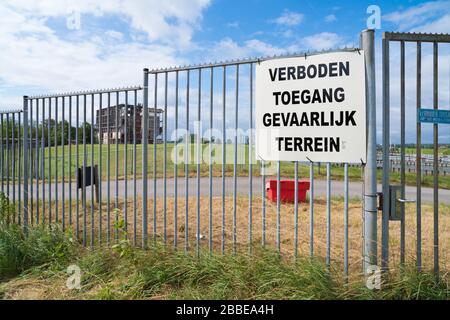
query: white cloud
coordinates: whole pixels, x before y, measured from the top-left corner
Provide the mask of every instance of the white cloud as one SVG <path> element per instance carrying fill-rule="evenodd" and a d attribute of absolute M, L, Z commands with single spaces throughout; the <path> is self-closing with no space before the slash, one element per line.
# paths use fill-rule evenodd
<path fill-rule="evenodd" d="M 327 15 L 325 18 L 325 21 L 329 23 L 337 21 L 337 17 L 333 14 L 329 14 L 331 15 Z"/>
<path fill-rule="evenodd" d="M 113 30 L 108 30 L 106 33 L 107 36 L 116 40 L 122 40 L 124 36 L 123 33 Z"/>
<path fill-rule="evenodd" d="M 294 31 L 292 29 L 288 29 L 288 30 L 283 31 L 280 33 L 279 33 L 282 37 L 286 38 L 290 38 L 294 36 Z"/>
<path fill-rule="evenodd" d="M 2 89 L 11 87 L 15 90 L 2 90 L 2 100 L 10 102 L 15 101 L 20 104 L 20 95 L 50 92 L 56 92 L 139 84 L 142 80 L 141 70 L 145 67 L 157 67 L 175 65 L 187 62 L 182 53 L 195 47 L 191 40 L 193 32 L 199 28 L 203 11 L 211 0 L 135 1 L 114 0 L 101 2 L 90 0 L 69 1 L 37 0 L 5 0 L 0 3 L 0 11 L 2 30 L 0 34 L 0 81 Z M 49 23 L 49 19 L 64 19 L 69 16 L 74 8 L 81 13 L 82 23 L 81 30 L 56 29 Z M 125 32 L 129 32 L 131 40 L 125 43 L 125 33 L 109 29 L 102 30 L 102 17 L 108 14 L 125 23 Z M 99 29 L 86 29 L 82 19 L 100 19 L 92 25 Z"/>
<path fill-rule="evenodd" d="M 285 49 L 279 48 L 265 42 L 259 40 L 253 39 L 254 40 L 250 40 L 245 43 L 246 47 L 251 48 L 251 50 L 258 54 L 265 55 L 263 56 L 277 55 L 281 54 L 285 52 Z"/>
<path fill-rule="evenodd" d="M 443 14 L 450 13 L 450 1 L 431 1 L 433 2 L 428 2 L 403 10 L 396 11 L 385 15 L 383 18 L 387 21 L 397 25 L 400 31 L 408 31 L 413 28 L 420 28 L 421 25 L 425 25 L 431 23 L 431 22 L 441 18 Z M 442 30 L 439 32 L 446 32 L 448 28 L 446 30 Z"/>
<path fill-rule="evenodd" d="M 84 14 L 91 14 L 95 16 L 101 16 L 107 14 L 114 14 L 130 23 L 132 28 L 146 33 L 150 41 L 155 41 L 157 40 L 168 43 L 174 43 L 187 44 L 191 39 L 193 30 L 197 28 L 202 16 L 202 12 L 209 4 L 211 0 L 174 0 L 168 1 L 148 0 L 144 1 L 140 0 L 115 0 L 105 1 L 85 0 L 73 1 L 67 0 L 63 1 L 45 0 L 5 0 L 3 4 L 26 17 L 68 17 L 74 10 Z"/>
<path fill-rule="evenodd" d="M 281 16 L 273 20 L 272 22 L 275 23 L 279 25 L 290 26 L 294 26 L 298 25 L 302 22 L 304 18 L 303 14 L 286 10 Z"/>
<path fill-rule="evenodd" d="M 308 49 L 316 50 L 329 49 L 333 49 L 343 45 L 343 38 L 335 33 L 326 32 L 322 32 L 314 35 L 303 38 L 300 42 Z"/>
<path fill-rule="evenodd" d="M 430 22 L 418 27 L 413 28 L 410 32 L 417 32 L 438 33 L 447 33 L 450 29 L 450 14 L 447 14 L 436 20 Z"/>
<path fill-rule="evenodd" d="M 212 60 L 219 60 L 240 59 L 253 56 L 269 56 L 278 55 L 286 52 L 286 49 L 279 48 L 265 42 L 256 39 L 252 39 L 247 41 L 242 45 L 240 45 L 229 37 L 227 37 L 218 42 L 212 50 Z"/>
<path fill-rule="evenodd" d="M 229 28 L 238 29 L 239 29 L 240 25 L 239 22 L 235 21 L 234 22 L 230 22 L 225 25 Z"/>

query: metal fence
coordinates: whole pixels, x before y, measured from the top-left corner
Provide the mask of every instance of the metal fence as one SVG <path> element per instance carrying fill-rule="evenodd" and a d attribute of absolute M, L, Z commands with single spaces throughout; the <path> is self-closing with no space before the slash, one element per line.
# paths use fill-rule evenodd
<path fill-rule="evenodd" d="M 421 163 L 420 167 L 418 167 L 416 163 L 417 159 L 417 155 L 411 155 L 405 154 L 403 163 L 401 154 L 392 154 L 391 152 L 389 163 L 390 169 L 392 172 L 396 172 L 401 173 L 402 164 L 404 164 L 406 173 L 416 173 L 417 168 L 421 168 L 422 175 L 433 175 L 434 171 L 434 160 L 432 154 L 431 156 L 421 155 Z M 448 158 L 444 156 L 440 156 L 438 160 L 438 171 L 437 171 L 440 176 L 446 176 L 450 175 L 450 162 Z M 383 165 L 383 154 L 379 153 L 377 156 L 377 167 L 382 169 Z"/>
<path fill-rule="evenodd" d="M 434 107 L 437 108 L 438 42 L 449 42 L 449 36 L 438 35 L 385 34 L 383 41 L 384 68 L 383 77 L 383 163 L 389 163 L 389 41 L 400 41 L 402 78 L 401 83 L 400 126 L 401 138 L 400 161 L 401 189 L 398 199 L 391 196 L 389 166 L 383 166 L 383 215 L 378 216 L 376 173 L 377 163 L 375 89 L 375 63 L 374 32 L 369 30 L 361 33 L 361 47 L 341 50 L 358 54 L 364 49 L 366 63 L 368 162 L 361 165 L 360 201 L 354 209 L 350 198 L 349 171 L 355 169 L 346 164 L 342 167 L 326 162 L 325 182 L 317 180 L 320 163 L 269 163 L 254 157 L 254 102 L 255 66 L 262 61 L 279 57 L 261 58 L 161 69 L 143 69 L 143 86 L 53 95 L 24 97 L 24 112 L 1 113 L 2 129 L 1 146 L 2 190 L 19 206 L 17 221 L 27 227 L 28 223 L 60 223 L 64 229 L 72 228 L 84 245 L 111 244 L 125 238 L 137 246 L 147 247 L 150 241 L 157 241 L 198 254 L 203 250 L 226 252 L 251 251 L 256 245 L 271 246 L 281 252 L 297 257 L 301 254 L 323 258 L 328 266 L 338 262 L 347 277 L 351 269 L 366 273 L 378 262 L 377 229 L 378 217 L 382 226 L 381 264 L 387 270 L 389 258 L 389 220 L 393 220 L 390 199 L 400 203 L 401 212 L 399 249 L 401 265 L 405 264 L 405 193 L 405 58 L 404 45 L 408 40 L 417 43 L 417 65 L 421 63 L 421 42 L 432 42 L 434 50 Z M 439 234 L 437 125 L 433 125 L 435 153 L 433 160 L 434 190 L 434 270 L 439 271 Z M 421 126 L 417 123 L 417 266 L 421 269 Z M 280 193 L 282 179 L 295 180 L 295 202 L 291 205 L 282 203 Z M 298 198 L 298 182 L 302 179 L 310 182 L 308 203 L 301 203 Z M 266 182 L 275 179 L 277 187 L 276 200 L 273 204 L 267 197 Z M 420 66 L 417 73 L 417 108 L 421 107 Z M 349 227 L 356 207 L 359 231 Z M 333 196 L 341 196 L 342 207 L 335 209 Z M 332 181 L 335 172 L 343 176 L 343 181 Z M 352 260 L 350 251 L 359 250 L 358 259 Z M 303 53 L 284 57 L 313 55 L 321 53 Z M 318 219 L 323 219 L 323 230 L 317 228 Z"/>
<path fill-rule="evenodd" d="M 0 111 L 0 123 L 1 127 L 0 134 L 0 167 L 1 193 L 7 194 L 12 202 L 15 206 L 13 220 L 20 224 L 22 221 L 22 177 L 23 169 L 21 160 L 23 157 L 23 134 L 22 129 L 23 115 L 21 110 Z"/>
<path fill-rule="evenodd" d="M 281 162 L 268 164 L 251 156 L 254 144 L 254 66 L 264 59 L 249 59 L 245 60 L 154 70 L 144 70 L 144 106 L 156 109 L 161 106 L 165 110 L 163 160 L 163 182 L 159 187 L 155 173 L 153 177 L 153 199 L 157 199 L 157 188 L 161 187 L 163 191 L 163 210 L 159 212 L 156 200 L 150 211 L 153 215 L 153 237 L 158 235 L 157 216 L 160 212 L 163 216 L 163 238 L 165 243 L 171 231 L 167 229 L 167 205 L 168 181 L 172 179 L 174 201 L 173 216 L 173 246 L 178 247 L 180 236 L 184 238 L 184 248 L 187 252 L 193 244 L 198 254 L 202 245 L 202 231 L 207 232 L 209 250 L 213 250 L 216 245 L 224 253 L 229 242 L 232 251 L 236 253 L 238 246 L 245 245 L 250 251 L 256 242 L 266 246 L 270 242 L 280 252 L 285 240 L 282 236 L 283 231 L 292 241 L 293 255 L 297 256 L 300 250 L 300 241 L 308 244 L 306 252 L 313 257 L 315 253 L 315 170 L 317 163 L 294 163 L 293 178 L 295 182 L 293 216 L 287 217 L 292 220 L 288 228 L 283 215 L 287 214 L 280 201 L 280 185 L 282 177 L 282 168 L 293 164 Z M 338 256 L 332 257 L 332 192 L 331 185 L 332 163 L 326 163 L 326 220 L 325 243 L 323 255 L 328 266 L 336 259 L 344 264 L 344 273 L 348 276 L 349 264 L 349 242 L 348 225 L 349 221 L 348 164 L 344 166 L 344 205 L 343 209 L 344 221 L 343 243 L 335 244 L 343 249 Z M 309 221 L 299 221 L 299 202 L 298 195 L 299 169 L 302 165 L 309 168 L 310 193 L 309 200 Z M 181 146 L 176 142 L 175 149 L 180 147 L 194 152 L 185 152 L 181 163 L 175 156 L 172 178 L 168 178 L 167 158 L 168 131 L 177 132 L 181 129 L 186 133 Z M 226 134 L 229 127 L 237 131 L 244 128 L 249 132 L 246 147 L 250 150 L 248 158 L 245 188 L 239 188 L 239 184 L 245 184 L 239 177 L 239 170 L 245 170 L 238 160 L 242 145 L 238 134 Z M 266 190 L 267 177 L 274 175 L 277 183 L 277 191 L 274 230 L 268 224 Z M 367 203 L 372 215 L 375 209 L 375 190 L 371 184 L 367 189 L 367 195 L 373 192 Z M 143 216 L 146 220 L 148 210 L 146 200 L 149 194 L 147 183 L 144 179 L 143 194 Z M 199 138 L 190 146 L 190 131 L 197 137 L 204 136 L 209 142 L 205 148 Z M 202 135 L 200 127 L 191 128 L 193 122 L 207 126 L 206 134 Z M 256 179 L 260 179 L 260 197 L 254 197 Z M 244 194 L 248 203 L 244 212 L 238 198 Z M 184 235 L 180 234 L 178 227 L 180 213 L 184 219 L 183 223 Z M 372 229 L 377 225 L 372 222 L 376 215 L 367 219 L 367 228 Z M 299 224 L 309 226 L 305 234 L 300 233 Z M 367 239 L 368 244 L 365 252 L 370 252 L 373 239 Z M 158 147 L 153 144 L 153 158 L 157 157 Z M 184 198 L 184 207 L 179 207 L 178 197 Z M 179 179 L 184 179 L 184 190 L 180 190 Z M 227 152 L 231 148 L 231 161 L 227 162 Z M 168 120 L 167 110 L 172 111 L 173 117 Z M 221 144 L 215 145 L 211 142 L 220 138 Z M 219 197 L 214 199 L 215 189 L 219 189 Z M 255 217 L 260 217 L 259 225 L 254 225 Z M 206 150 L 207 156 L 203 162 L 201 156 Z M 156 162 L 153 162 L 153 172 L 157 171 Z M 179 177 L 180 166 L 184 173 L 183 177 Z M 241 226 L 243 214 L 248 215 Z M 354 52 L 358 55 L 358 49 L 346 49 Z M 254 176 L 255 170 L 260 173 L 260 177 Z M 212 208 L 219 203 L 219 211 Z M 207 172 L 206 178 L 202 178 L 202 172 Z M 202 203 L 202 194 L 207 199 Z M 255 233 L 260 237 L 255 242 Z M 242 227 L 247 229 L 241 235 Z M 372 256 L 366 262 L 373 262 Z M 148 165 L 144 162 L 144 171 Z M 204 229 L 202 223 L 208 224 Z M 256 205 L 255 200 L 262 202 Z M 217 151 L 216 157 L 211 156 Z M 179 135 L 175 133 L 176 141 Z"/>
<path fill-rule="evenodd" d="M 127 129 L 132 131 L 132 137 L 136 139 L 136 127 L 127 123 L 141 116 L 142 110 L 138 111 L 138 94 L 143 88 L 133 87 L 62 94 L 25 97 L 26 114 L 24 136 L 29 142 L 24 150 L 24 163 L 29 163 L 24 171 L 24 183 L 28 183 L 28 210 L 24 210 L 24 219 L 41 223 L 61 223 L 63 230 L 69 225 L 74 225 L 76 235 L 81 238 L 84 245 L 89 243 L 93 246 L 95 241 L 110 243 L 113 236 L 116 240 L 119 234 L 114 226 L 119 220 L 118 210 L 119 200 L 119 173 L 124 177 L 124 192 L 127 200 L 129 175 L 135 177 L 137 173 L 136 143 L 130 151 L 125 138 L 125 148 L 119 148 L 119 137 L 123 134 L 128 137 Z M 107 113 L 107 145 L 103 145 L 103 137 L 98 136 L 95 121 L 96 112 L 100 114 L 104 108 L 115 110 Z M 119 118 L 122 103 L 131 107 L 132 113 Z M 125 223 L 128 219 L 128 206 L 124 205 L 124 214 Z M 125 132 L 121 132 L 122 126 L 118 125 L 120 120 L 124 121 L 123 125 Z M 104 183 L 106 187 L 106 195 L 101 191 Z M 114 122 L 109 119 L 110 113 L 115 116 Z M 123 159 L 119 163 L 119 156 L 123 152 Z M 136 215 L 136 207 L 132 210 Z"/>

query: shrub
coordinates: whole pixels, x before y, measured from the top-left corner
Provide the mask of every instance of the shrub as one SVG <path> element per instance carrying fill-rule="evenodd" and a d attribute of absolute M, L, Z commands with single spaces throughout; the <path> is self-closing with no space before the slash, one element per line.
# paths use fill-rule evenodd
<path fill-rule="evenodd" d="M 26 236 L 21 226 L 11 223 L 11 208 L 8 198 L 1 194 L 0 199 L 0 222 L 0 279 L 11 277 L 19 274 L 32 267 L 44 265 L 51 263 L 60 265 L 72 257 L 76 252 L 76 246 L 72 239 L 70 233 L 64 233 L 59 226 L 53 226 L 49 227 L 44 225 L 30 226 Z"/>

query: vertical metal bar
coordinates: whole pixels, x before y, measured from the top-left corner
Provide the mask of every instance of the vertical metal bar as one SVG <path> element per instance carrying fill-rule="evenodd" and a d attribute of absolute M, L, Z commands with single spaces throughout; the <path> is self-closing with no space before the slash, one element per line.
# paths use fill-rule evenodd
<path fill-rule="evenodd" d="M 434 122 L 433 127 L 433 142 L 434 146 L 433 167 L 433 192 L 434 226 L 433 230 L 434 234 L 434 272 L 437 277 L 439 276 L 439 153 L 438 124 Z M 438 73 L 439 67 L 438 44 L 439 43 L 435 42 L 433 44 L 433 108 L 438 111 L 439 107 L 438 104 L 439 102 L 439 87 Z"/>
<path fill-rule="evenodd" d="M 87 97 L 88 96 L 84 95 L 83 114 L 83 160 L 82 181 L 82 191 L 83 213 L 83 246 L 86 246 L 87 234 L 87 223 L 86 200 L 86 196 L 87 198 L 86 191 L 86 175 L 87 169 L 86 171 L 87 163 L 87 156 L 86 137 L 87 139 L 86 132 L 86 117 Z"/>
<path fill-rule="evenodd" d="M 98 205 L 98 225 L 99 235 L 98 242 L 101 246 L 103 236 L 102 232 L 103 228 L 102 201 L 102 163 L 103 159 L 102 150 L 102 138 L 103 140 L 102 133 L 102 127 L 103 123 L 102 119 L 103 115 L 102 113 L 103 109 L 102 110 L 103 100 L 103 94 L 99 94 L 99 106 L 97 122 L 98 138 L 98 150 L 99 154 L 98 165 Z"/>
<path fill-rule="evenodd" d="M 153 240 L 156 241 L 157 237 L 157 140 L 156 142 L 157 136 L 157 129 L 159 132 L 159 122 L 157 127 L 157 114 L 158 92 L 158 73 L 155 73 L 154 101 L 153 128 L 153 138 L 152 136 L 153 143 Z"/>
<path fill-rule="evenodd" d="M 116 92 L 116 97 L 115 120 L 115 228 L 114 226 L 115 241 L 118 242 L 119 238 L 119 232 L 118 228 L 119 220 L 119 197 L 118 193 L 119 185 L 119 120 L 120 122 L 119 115 L 119 92 Z"/>
<path fill-rule="evenodd" d="M 111 172 L 111 145 L 110 141 L 111 137 L 111 132 L 110 117 L 112 108 L 111 105 L 111 94 L 112 93 L 108 92 L 107 97 L 107 104 L 108 102 L 107 109 L 107 244 L 109 245 L 111 241 L 111 178 L 110 180 Z"/>
<path fill-rule="evenodd" d="M 95 238 L 95 212 L 94 189 L 94 124 L 95 120 L 94 111 L 94 94 L 92 94 L 91 97 L 91 115 L 90 136 L 90 140 L 91 148 L 90 146 L 91 158 L 91 167 L 90 171 L 91 179 L 91 215 L 91 235 L 90 244 L 92 248 L 94 246 Z"/>
<path fill-rule="evenodd" d="M 7 178 L 6 179 L 6 193 L 9 200 L 10 194 L 10 146 L 9 142 L 10 138 L 9 130 L 10 122 L 10 113 L 7 113 L 6 116 L 6 168 L 5 166 Z M 32 103 L 31 102 L 30 109 L 31 111 L 32 105 Z"/>
<path fill-rule="evenodd" d="M 190 72 L 188 69 L 187 74 L 186 100 L 186 127 L 185 150 L 185 251 L 187 252 L 189 248 L 189 159 L 190 159 L 189 155 L 191 150 L 190 145 L 189 121 L 189 115 L 190 93 Z"/>
<path fill-rule="evenodd" d="M 277 160 L 277 193 L 276 222 L 276 239 L 277 251 L 280 252 L 281 250 L 280 231 L 281 225 L 280 227 L 281 205 L 281 198 L 280 200 L 281 194 L 281 180 L 280 182 L 281 176 L 281 162 Z"/>
<path fill-rule="evenodd" d="M 262 246 L 265 247 L 266 245 L 266 183 L 265 168 L 266 164 L 265 161 L 261 160 L 261 168 L 262 188 L 261 192 L 262 194 Z"/>
<path fill-rule="evenodd" d="M 29 119 L 29 139 L 28 143 L 29 149 L 29 165 L 26 170 L 29 170 L 29 177 L 30 181 L 29 188 L 29 195 L 30 199 L 29 208 L 29 216 L 31 225 L 35 224 L 34 223 L 33 208 L 34 205 L 33 200 L 33 183 L 34 185 L 33 176 L 33 167 L 34 163 L 33 158 L 33 141 L 32 143 L 33 135 L 33 99 L 29 99 L 29 113 L 28 111 Z M 5 167 L 7 175 L 7 193 L 9 193 L 9 173 L 8 168 L 9 170 L 8 147 L 8 142 L 9 138 L 8 133 L 8 125 L 7 125 L 6 129 L 6 167 Z M 8 124 L 8 114 L 7 115 L 7 123 Z"/>
<path fill-rule="evenodd" d="M 142 245 L 144 249 L 147 247 L 147 207 L 148 185 L 147 177 L 148 153 L 148 69 L 144 69 L 144 77 L 143 106 L 142 135 L 142 166 L 143 174 L 142 172 L 143 186 L 143 191 L 142 198 L 143 196 L 142 227 Z"/>
<path fill-rule="evenodd" d="M 137 241 L 137 204 L 136 206 L 137 200 L 137 186 L 136 173 L 137 165 L 136 130 L 136 121 L 137 103 L 138 105 L 137 98 L 137 90 L 134 90 L 134 96 L 133 119 L 133 201 L 134 199 L 133 206 L 133 217 L 134 215 L 133 224 L 134 224 L 133 229 L 133 238 L 134 244 L 136 247 Z"/>
<path fill-rule="evenodd" d="M 23 134 L 24 140 L 23 138 L 24 144 L 23 143 L 24 152 L 23 150 L 24 155 L 24 159 L 23 192 L 23 201 L 24 205 L 23 210 L 23 227 L 25 234 L 28 234 L 28 168 L 28 127 L 28 97 L 24 95 L 23 100 Z"/>
<path fill-rule="evenodd" d="M 417 139 L 416 146 L 416 206 L 417 242 L 416 249 L 417 247 L 417 254 L 416 258 L 417 268 L 419 272 L 422 270 L 422 228 L 421 205 L 422 201 L 421 198 L 422 194 L 421 190 L 422 178 L 422 132 L 421 134 L 422 128 L 421 123 L 417 115 L 416 132 Z M 417 86 L 416 91 L 416 108 L 418 113 L 421 107 L 422 79 L 422 49 L 421 42 L 417 42 L 417 49 L 416 86 Z"/>
<path fill-rule="evenodd" d="M 405 105 L 405 42 L 401 40 L 400 45 L 401 52 L 400 57 L 400 92 L 400 133 L 401 137 L 400 160 L 401 164 L 400 173 L 401 195 L 402 199 L 405 199 L 405 185 L 406 181 L 405 170 L 405 124 L 406 120 Z M 405 204 L 401 202 L 401 211 L 402 219 L 400 223 L 400 266 L 403 270 L 405 263 L 405 216 Z"/>
<path fill-rule="evenodd" d="M 239 65 L 236 65 L 236 76 L 235 74 L 236 79 L 235 100 L 235 122 L 234 145 L 234 155 L 233 178 L 233 252 L 236 253 L 237 247 L 236 249 L 237 243 L 237 166 L 238 140 L 238 136 L 237 132 L 238 128 L 238 119 L 239 97 Z"/>
<path fill-rule="evenodd" d="M 0 160 L 1 166 L 0 170 L 1 176 L 1 192 L 4 193 L 4 170 L 5 166 L 4 159 L 4 146 L 5 138 L 3 133 L 4 133 L 4 113 L 0 114 L 1 127 L 0 136 L 1 134 L 0 140 L 1 138 L 1 146 L 0 144 L 1 149 L 1 153 Z"/>
<path fill-rule="evenodd" d="M 41 160 L 40 169 L 42 184 L 42 205 L 43 223 L 45 223 L 45 204 L 46 200 L 45 191 L 45 171 L 44 173 L 45 165 L 45 113 L 45 101 L 46 101 L 43 97 L 42 102 L 42 111 L 41 138 Z"/>
<path fill-rule="evenodd" d="M 202 81 L 202 69 L 199 69 L 198 82 L 198 114 L 197 118 L 198 122 L 198 130 L 196 136 L 197 141 L 196 142 L 197 146 L 196 147 L 197 153 L 196 151 L 197 171 L 197 233 L 196 238 L 197 256 L 200 256 L 200 216 L 200 178 L 201 148 L 201 143 L 202 139 L 200 129 L 201 131 L 201 97 L 202 89 L 201 91 Z"/>
<path fill-rule="evenodd" d="M 167 160 L 168 162 L 167 155 L 167 127 L 168 123 L 167 120 L 168 98 L 168 74 L 166 71 L 165 75 L 164 94 L 164 135 L 164 156 L 163 154 L 164 160 L 163 168 L 164 182 L 163 193 L 164 198 L 163 209 L 163 228 L 164 244 L 167 245 Z"/>
<path fill-rule="evenodd" d="M 248 221 L 248 237 L 249 253 L 253 252 L 252 251 L 253 239 L 253 225 L 252 227 L 253 221 L 253 64 L 249 64 L 250 70 L 249 78 L 250 86 L 250 104 L 249 109 L 250 107 L 249 124 L 249 143 L 248 147 L 249 169 L 249 198 Z"/>
<path fill-rule="evenodd" d="M 77 239 L 79 239 L 79 189 L 78 182 L 80 181 L 79 172 L 79 101 L 80 96 L 78 94 L 76 97 L 76 129 L 75 133 L 76 147 L 76 177 L 77 181 L 76 196 L 76 231 Z"/>
<path fill-rule="evenodd" d="M 58 107 L 59 109 L 58 102 L 59 98 L 56 98 L 55 105 L 55 122 L 54 133 L 55 141 L 54 139 L 55 153 L 55 178 L 54 182 L 55 198 L 55 215 L 56 223 L 60 222 L 59 221 L 58 212 L 59 214 L 58 203 L 58 152 L 58 137 L 57 133 L 58 121 Z"/>
<path fill-rule="evenodd" d="M 179 137 L 178 136 L 178 129 L 179 95 L 179 71 L 176 71 L 175 106 L 175 134 L 176 132 L 175 139 L 175 143 L 174 148 L 175 146 L 174 169 L 174 248 L 177 248 L 178 242 L 178 141 Z"/>
<path fill-rule="evenodd" d="M 21 121 L 22 117 L 22 113 L 18 113 L 18 159 L 19 157 L 18 166 L 18 224 L 20 225 L 22 222 L 22 207 L 21 203 L 22 199 L 22 151 L 24 141 L 24 137 L 23 135 Z M 2 135 L 2 149 L 3 147 L 3 133 Z M 2 164 L 3 166 L 3 162 L 2 160 Z M 0 131 L 3 131 L 3 127 L 2 130 Z"/>
<path fill-rule="evenodd" d="M 381 264 L 383 271 L 387 271 L 389 266 L 389 211 L 390 199 L 389 195 L 390 173 L 389 157 L 390 153 L 390 77 L 389 41 L 383 37 L 383 38 L 382 42 L 383 66 L 383 141 L 383 164 L 385 164 L 383 167 L 383 198 L 382 231 L 382 259 Z"/>
<path fill-rule="evenodd" d="M 295 191 L 294 200 L 294 257 L 297 258 L 298 256 L 298 190 L 299 178 L 298 171 L 299 167 L 298 162 L 297 160 L 295 163 L 295 181 L 294 193 Z"/>
<path fill-rule="evenodd" d="M 326 199 L 327 197 L 326 204 L 326 215 L 327 213 L 326 220 L 326 264 L 328 268 L 330 268 L 331 260 L 331 163 L 327 162 L 327 178 Z"/>
<path fill-rule="evenodd" d="M 61 170 L 62 180 L 61 185 L 62 199 L 62 227 L 64 231 L 65 229 L 65 177 L 65 131 L 64 133 L 65 127 L 65 97 L 63 97 L 62 100 L 62 115 L 61 130 L 61 134 L 62 156 Z"/>
<path fill-rule="evenodd" d="M 13 194 L 12 197 L 12 201 L 14 206 L 16 205 L 15 200 L 16 202 L 16 181 L 15 177 L 16 173 L 16 153 L 15 149 L 16 145 L 15 140 L 16 120 L 16 113 L 12 113 L 12 184 L 13 188 L 12 190 Z M 15 211 L 14 214 L 14 221 L 12 222 L 15 222 Z"/>
<path fill-rule="evenodd" d="M 212 200 L 213 183 L 212 179 L 213 173 L 212 159 L 213 151 L 213 141 L 212 143 L 213 138 L 212 134 L 213 128 L 213 117 L 214 95 L 214 68 L 210 68 L 210 118 L 209 120 L 210 124 L 209 147 L 209 250 L 212 254 L 213 246 L 213 198 Z"/>
<path fill-rule="evenodd" d="M 345 281 L 348 282 L 349 270 L 349 227 L 349 183 L 348 168 L 349 166 L 347 162 L 344 165 L 344 273 Z"/>
<path fill-rule="evenodd" d="M 222 255 L 225 251 L 225 191 L 226 193 L 225 184 L 225 177 L 226 155 L 226 65 L 223 68 L 223 99 L 222 122 L 222 131 L 223 129 L 222 136 L 222 222 L 221 245 Z"/>
<path fill-rule="evenodd" d="M 364 260 L 365 264 L 364 269 L 366 273 L 368 265 L 377 265 L 377 214 L 378 214 L 376 201 L 377 199 L 377 176 L 376 155 L 377 151 L 376 130 L 376 87 L 375 64 L 375 59 L 374 30 L 367 30 L 361 33 L 361 46 L 364 51 L 366 68 L 366 125 L 367 131 L 366 135 L 367 143 L 367 162 L 364 168 L 365 179 L 364 191 L 365 189 L 364 202 L 364 229 L 365 233 L 364 238 Z M 389 160 L 389 151 L 386 159 Z M 382 162 L 386 164 L 389 162 Z M 385 167 L 389 167 L 387 164 Z"/>
<path fill-rule="evenodd" d="M 72 226 L 72 213 L 73 215 L 72 208 L 72 115 L 72 96 L 70 96 L 69 99 L 69 120 L 68 141 L 68 165 L 69 187 L 69 225 Z"/>
<path fill-rule="evenodd" d="M 51 185 L 53 178 L 52 180 L 51 163 L 51 158 L 52 146 L 51 137 L 52 119 L 51 110 L 52 102 L 52 98 L 49 98 L 48 120 L 47 140 L 48 140 L 47 144 L 48 164 L 48 208 L 49 212 L 48 215 L 49 219 L 48 221 L 50 226 L 52 223 L 52 194 Z M 25 171 L 25 166 L 24 169 Z"/>
<path fill-rule="evenodd" d="M 125 91 L 125 108 L 124 117 L 125 115 L 124 124 L 124 226 L 125 236 L 128 240 L 128 177 L 127 179 L 128 171 L 128 120 L 129 110 L 128 91 Z"/>
<path fill-rule="evenodd" d="M 310 229 L 309 231 L 310 245 L 310 257 L 314 257 L 314 163 L 310 161 L 310 221 L 309 225 Z"/>
<path fill-rule="evenodd" d="M 36 223 L 38 224 L 40 223 L 40 219 L 39 204 L 40 203 L 39 192 L 40 177 L 39 172 L 39 119 L 39 99 L 36 99 L 36 119 L 35 121 L 36 125 L 36 129 L 35 137 L 36 135 L 35 148 L 35 153 L 36 157 L 35 162 L 35 169 L 36 189 Z"/>

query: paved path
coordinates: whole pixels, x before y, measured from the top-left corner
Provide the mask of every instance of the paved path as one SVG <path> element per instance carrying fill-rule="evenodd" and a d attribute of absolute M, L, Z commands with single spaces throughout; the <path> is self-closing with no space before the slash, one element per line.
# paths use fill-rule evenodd
<path fill-rule="evenodd" d="M 249 189 L 249 181 L 248 177 L 237 177 L 237 193 L 241 195 L 248 195 Z M 349 196 L 352 198 L 361 198 L 362 190 L 361 182 L 349 182 Z M 315 180 L 314 184 L 315 192 L 315 196 L 326 196 L 326 180 Z M 344 196 L 344 185 L 342 181 L 332 181 L 332 196 Z M 213 180 L 213 188 L 212 192 L 213 196 L 220 196 L 222 193 L 222 178 L 215 177 Z M 202 196 L 209 196 L 209 178 L 204 177 L 200 179 L 200 191 Z M 433 202 L 433 188 L 422 188 L 422 202 Z M 253 177 L 253 195 L 261 195 L 262 181 L 261 177 Z M 450 204 L 450 190 L 441 189 L 439 192 L 439 198 L 441 203 Z M 233 178 L 228 176 L 225 180 L 225 191 L 227 195 L 233 195 Z M 189 178 L 189 195 L 194 196 L 197 194 L 197 182 L 196 178 Z M 184 177 L 178 177 L 178 196 L 184 196 L 185 192 L 185 181 Z M 167 179 L 167 197 L 174 197 L 174 179 Z M 164 179 L 157 179 L 156 190 L 157 197 L 163 197 L 163 193 Z M 406 195 L 407 199 L 416 199 L 416 187 L 406 186 Z M 125 181 L 121 180 L 118 183 L 118 192 L 119 198 L 123 198 L 125 193 Z M 136 181 L 136 191 L 138 196 L 142 196 L 142 186 L 143 180 L 140 179 Z M 153 179 L 148 179 L 148 197 L 152 198 L 154 194 L 153 189 Z M 128 197 L 132 198 L 134 194 L 133 187 L 133 181 L 127 180 L 128 192 Z M 114 199 L 116 190 L 116 184 L 115 180 L 111 180 L 111 186 L 110 191 L 111 199 Z M 107 193 L 107 181 L 102 181 L 102 196 L 105 201 Z M 69 198 L 69 184 L 65 182 L 64 187 L 66 201 Z M 58 199 L 62 199 L 62 184 L 57 184 Z M 51 183 L 51 198 L 55 200 L 55 185 Z M 72 184 L 72 199 L 75 199 L 76 189 L 75 181 Z M 45 199 L 48 199 L 49 184 L 45 184 Z M 42 188 L 42 183 L 39 187 L 39 198 L 43 199 Z M 36 184 L 33 184 L 33 197 L 36 198 Z M 11 184 L 9 193 L 11 199 L 13 194 L 13 187 Z M 90 199 L 90 187 L 87 187 L 87 199 Z M 16 199 L 18 194 L 18 190 L 16 185 Z M 381 191 L 381 185 L 378 185 L 378 190 Z"/>

